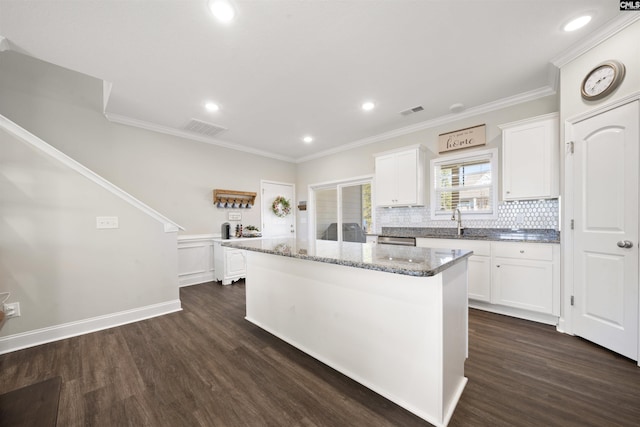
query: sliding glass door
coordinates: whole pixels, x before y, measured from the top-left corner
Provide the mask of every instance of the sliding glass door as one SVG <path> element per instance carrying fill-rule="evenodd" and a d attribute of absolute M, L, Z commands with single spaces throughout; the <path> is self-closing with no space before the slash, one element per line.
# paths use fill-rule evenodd
<path fill-rule="evenodd" d="M 314 205 L 315 239 L 320 240 L 326 240 L 352 242 L 365 242 L 367 233 L 373 231 L 373 222 L 371 192 L 371 179 L 367 178 L 363 180 L 345 182 L 315 187 L 311 186 L 314 199 Z"/>

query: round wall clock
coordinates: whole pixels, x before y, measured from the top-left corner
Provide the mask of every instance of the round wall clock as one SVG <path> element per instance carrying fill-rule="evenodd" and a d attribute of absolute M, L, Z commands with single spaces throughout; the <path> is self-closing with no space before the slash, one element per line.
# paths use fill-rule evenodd
<path fill-rule="evenodd" d="M 613 92 L 620 84 L 624 78 L 625 72 L 625 67 L 620 61 L 610 60 L 597 65 L 585 77 L 581 86 L 581 94 L 584 99 L 590 101 L 601 99 Z"/>

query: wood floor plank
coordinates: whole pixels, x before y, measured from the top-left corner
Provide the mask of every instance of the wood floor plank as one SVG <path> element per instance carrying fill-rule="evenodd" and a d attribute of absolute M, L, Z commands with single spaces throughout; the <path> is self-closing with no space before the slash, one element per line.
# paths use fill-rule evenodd
<path fill-rule="evenodd" d="M 95 333 L 56 342 L 0 356 L 0 394 L 55 376 L 62 378 L 58 418 L 58 426 L 295 426 L 306 427 L 351 426 L 429 426 L 426 422 L 382 397 L 246 321 L 244 283 L 240 281 L 230 286 L 209 283 L 180 289 L 183 311 Z M 579 338 L 558 333 L 554 327 L 470 309 L 469 357 L 464 368 L 469 381 L 450 423 L 451 427 L 488 426 L 531 427 L 548 426 L 639 426 L 640 416 L 640 370 L 634 362 Z"/>

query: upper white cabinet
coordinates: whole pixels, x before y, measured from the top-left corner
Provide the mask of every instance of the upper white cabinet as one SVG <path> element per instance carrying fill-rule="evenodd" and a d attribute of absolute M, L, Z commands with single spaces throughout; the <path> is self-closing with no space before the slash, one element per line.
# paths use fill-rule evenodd
<path fill-rule="evenodd" d="M 377 154 L 375 158 L 375 184 L 376 206 L 411 206 L 424 205 L 425 195 L 425 153 L 423 148 L 419 146 L 412 146 L 401 150 Z"/>
<path fill-rule="evenodd" d="M 554 113 L 499 126 L 502 131 L 502 192 L 503 200 L 517 200 L 555 198 L 559 196 L 559 140 L 558 113 Z"/>

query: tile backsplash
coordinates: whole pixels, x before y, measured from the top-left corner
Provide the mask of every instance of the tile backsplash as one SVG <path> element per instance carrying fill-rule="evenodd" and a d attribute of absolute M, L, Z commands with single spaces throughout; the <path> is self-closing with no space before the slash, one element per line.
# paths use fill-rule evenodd
<path fill-rule="evenodd" d="M 558 230 L 559 218 L 559 203 L 557 199 L 547 200 L 515 201 L 500 203 L 498 207 L 498 218 L 494 220 L 477 220 L 471 219 L 465 220 L 463 211 L 462 217 L 464 227 L 469 228 L 531 229 L 551 229 Z M 422 207 L 410 207 L 394 208 L 376 207 L 376 233 L 380 235 L 382 227 L 425 227 L 448 228 L 455 227 L 455 221 L 439 220 L 431 220 L 429 206 Z"/>

